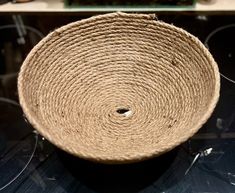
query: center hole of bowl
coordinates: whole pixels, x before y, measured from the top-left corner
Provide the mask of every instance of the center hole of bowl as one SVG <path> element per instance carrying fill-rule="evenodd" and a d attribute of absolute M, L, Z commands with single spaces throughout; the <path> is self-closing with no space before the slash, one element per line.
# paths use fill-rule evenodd
<path fill-rule="evenodd" d="M 130 109 L 126 108 L 119 108 L 115 111 L 119 114 L 125 116 L 130 116 L 132 112 Z"/>

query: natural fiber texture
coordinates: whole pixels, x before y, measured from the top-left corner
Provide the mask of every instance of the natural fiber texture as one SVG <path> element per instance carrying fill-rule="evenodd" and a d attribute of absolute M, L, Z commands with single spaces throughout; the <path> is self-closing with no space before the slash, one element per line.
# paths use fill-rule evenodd
<path fill-rule="evenodd" d="M 218 100 L 220 83 L 217 65 L 210 54 L 199 40 L 183 30 L 160 21 L 156 21 L 154 15 L 115 13 L 92 17 L 64 26 L 51 33 L 45 38 L 30 52 L 21 69 L 18 81 L 18 87 L 20 102 L 28 119 L 37 130 L 50 141 L 61 148 L 77 156 L 106 163 L 114 163 L 133 162 L 159 155 L 173 148 L 191 137 L 206 121 L 211 114 Z"/>

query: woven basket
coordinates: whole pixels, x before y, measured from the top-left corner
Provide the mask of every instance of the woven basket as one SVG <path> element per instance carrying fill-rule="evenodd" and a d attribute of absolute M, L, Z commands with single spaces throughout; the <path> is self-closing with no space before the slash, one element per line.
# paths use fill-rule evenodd
<path fill-rule="evenodd" d="M 119 163 L 134 162 L 156 156 L 168 151 L 185 141 L 199 130 L 210 116 L 217 102 L 219 95 L 220 82 L 218 68 L 212 56 L 198 39 L 183 30 L 160 21 L 156 21 L 154 15 L 136 14 L 127 14 L 118 12 L 93 17 L 66 25 L 52 32 L 34 47 L 22 65 L 18 80 L 18 87 L 20 102 L 25 114 L 32 125 L 46 138 L 54 144 L 66 151 L 80 157 L 95 161 L 109 163 Z"/>

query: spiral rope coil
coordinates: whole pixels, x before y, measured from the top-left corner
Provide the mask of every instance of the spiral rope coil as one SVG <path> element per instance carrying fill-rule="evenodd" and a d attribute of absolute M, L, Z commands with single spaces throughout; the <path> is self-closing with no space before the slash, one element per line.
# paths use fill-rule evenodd
<path fill-rule="evenodd" d="M 90 160 L 107 163 L 121 163 L 134 162 L 160 155 L 170 150 L 186 140 L 198 131 L 210 116 L 218 100 L 220 84 L 219 74 L 217 65 L 209 52 L 198 39 L 181 29 L 160 21 L 156 21 L 154 15 L 136 14 L 129 14 L 117 12 L 98 16 L 72 23 L 55 30 L 42 40 L 30 53 L 22 65 L 18 80 L 18 88 L 21 105 L 29 121 L 47 139 L 64 150 L 77 156 Z"/>

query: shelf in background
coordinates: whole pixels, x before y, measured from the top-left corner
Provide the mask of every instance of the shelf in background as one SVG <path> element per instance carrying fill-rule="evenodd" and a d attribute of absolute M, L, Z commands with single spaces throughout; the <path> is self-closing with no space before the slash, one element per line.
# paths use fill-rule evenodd
<path fill-rule="evenodd" d="M 152 8 L 154 7 L 146 8 L 114 8 L 110 7 L 98 8 L 96 7 L 82 8 L 76 7 L 78 8 L 70 8 L 64 7 L 64 5 L 63 0 L 37 0 L 30 2 L 26 3 L 22 3 L 16 4 L 8 3 L 1 5 L 0 6 L 0 13 L 35 13 L 39 12 L 52 13 L 59 12 L 57 13 L 69 12 L 74 13 L 78 12 L 82 13 L 83 12 L 98 12 L 96 13 L 103 12 L 121 11 L 132 12 L 177 12 L 181 11 L 192 12 L 222 12 L 226 11 L 231 12 L 235 12 L 235 0 L 215 0 L 215 2 L 211 4 L 206 4 L 196 3 L 195 7 L 175 7 L 169 8 L 171 7 L 158 8 L 160 7 Z"/>

